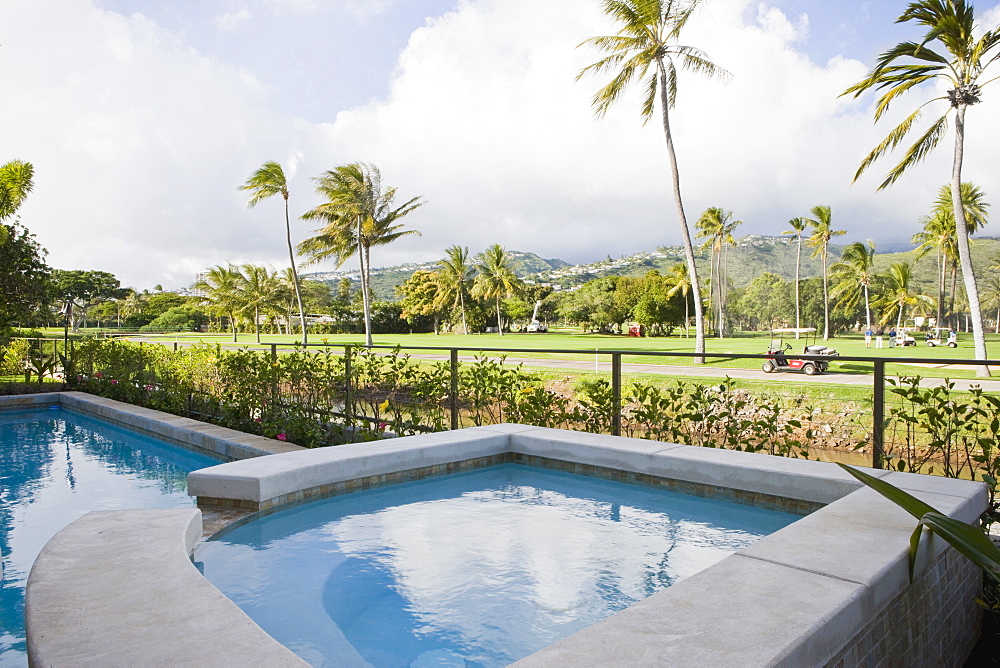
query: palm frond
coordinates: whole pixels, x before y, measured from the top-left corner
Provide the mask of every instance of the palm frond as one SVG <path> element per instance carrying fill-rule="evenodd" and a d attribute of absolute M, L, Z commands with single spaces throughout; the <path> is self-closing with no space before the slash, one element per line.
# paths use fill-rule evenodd
<path fill-rule="evenodd" d="M 947 130 L 950 110 L 935 122 L 928 129 L 908 150 L 901 161 L 888 173 L 884 181 L 878 186 L 878 190 L 884 189 L 891 185 L 911 166 L 923 160 L 937 145 Z"/>

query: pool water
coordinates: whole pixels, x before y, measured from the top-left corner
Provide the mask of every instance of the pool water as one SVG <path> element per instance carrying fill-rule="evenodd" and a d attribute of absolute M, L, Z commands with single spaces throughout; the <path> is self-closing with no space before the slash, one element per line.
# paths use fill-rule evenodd
<path fill-rule="evenodd" d="M 0 590 L 0 666 L 27 666 L 24 620 L 24 592 L 31 565 L 46 542 L 61 529 L 91 510 L 186 507 L 195 502 L 186 492 L 186 473 L 224 461 L 160 441 L 93 418 L 54 406 L 44 410 L 0 411 L 0 547 L 3 553 L 3 578 Z"/>
<path fill-rule="evenodd" d="M 234 527 L 200 546 L 194 557 L 207 578 L 250 615 L 262 628 L 314 666 L 504 666 L 635 603 L 798 519 L 795 515 L 550 470 L 511 464 L 358 492 L 297 505 Z"/>

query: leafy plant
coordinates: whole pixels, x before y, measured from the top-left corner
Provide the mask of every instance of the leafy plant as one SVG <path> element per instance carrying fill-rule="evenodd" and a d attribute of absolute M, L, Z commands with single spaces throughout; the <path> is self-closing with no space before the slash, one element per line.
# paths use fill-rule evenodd
<path fill-rule="evenodd" d="M 840 463 L 841 467 L 861 482 L 913 515 L 919 521 L 910 539 L 909 552 L 909 576 L 912 583 L 921 535 L 925 527 L 942 538 L 983 570 L 990 577 L 1000 584 L 1000 550 L 981 529 L 947 516 L 926 503 L 887 482 L 848 465 Z"/>

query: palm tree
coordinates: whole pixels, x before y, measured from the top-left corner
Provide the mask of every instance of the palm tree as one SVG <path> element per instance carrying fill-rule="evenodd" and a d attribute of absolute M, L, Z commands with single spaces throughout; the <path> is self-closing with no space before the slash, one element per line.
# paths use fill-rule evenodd
<path fill-rule="evenodd" d="M 955 137 L 950 188 L 956 223 L 957 248 L 972 319 L 976 359 L 987 359 L 987 354 L 978 287 L 973 269 L 969 244 L 968 222 L 961 195 L 962 169 L 964 154 L 965 117 L 967 108 L 981 101 L 982 87 L 996 79 L 982 81 L 984 71 L 1000 57 L 1000 25 L 977 38 L 973 5 L 966 0 L 918 0 L 909 4 L 896 23 L 912 21 L 928 29 L 920 42 L 902 42 L 880 55 L 877 64 L 865 78 L 843 92 L 857 97 L 870 89 L 882 90 L 875 112 L 876 123 L 895 99 L 911 89 L 928 82 L 947 85 L 947 94 L 922 105 L 899 124 L 862 162 L 855 176 L 855 180 L 878 159 L 898 146 L 913 128 L 925 105 L 931 102 L 947 100 L 948 104 L 944 114 L 929 127 L 906 152 L 900 162 L 890 170 L 878 189 L 889 187 L 908 169 L 925 158 L 946 134 L 949 114 L 955 112 Z M 988 367 L 981 366 L 976 374 L 989 375 Z M 931 44 L 941 47 L 936 52 Z"/>
<path fill-rule="evenodd" d="M 845 230 L 832 230 L 832 214 L 830 206 L 818 205 L 811 208 L 811 213 L 815 218 L 806 220 L 814 230 L 813 234 L 806 240 L 807 244 L 814 249 L 812 257 L 820 256 L 822 261 L 824 301 L 824 340 L 829 340 L 830 334 L 828 268 L 828 249 L 830 240 L 834 237 L 845 235 Z"/>
<path fill-rule="evenodd" d="M 370 302 L 370 252 L 372 247 L 389 244 L 403 236 L 420 233 L 415 230 L 405 230 L 398 220 L 424 204 L 418 196 L 393 209 L 397 189 L 393 187 L 383 188 L 379 170 L 373 165 L 366 163 L 353 163 L 338 167 L 315 179 L 317 192 L 328 200 L 301 216 L 305 219 L 320 219 L 326 222 L 324 227 L 317 230 L 318 235 L 299 243 L 298 250 L 309 255 L 314 263 L 332 257 L 341 266 L 356 253 L 359 259 L 366 338 L 366 345 L 372 346 Z"/>
<path fill-rule="evenodd" d="M 31 163 L 18 160 L 13 160 L 0 167 L 0 222 L 14 215 L 33 187 L 33 167 Z"/>
<path fill-rule="evenodd" d="M 472 277 L 474 270 L 469 263 L 468 248 L 455 245 L 446 249 L 446 257 L 439 261 L 438 282 L 439 288 L 435 298 L 435 308 L 460 308 L 463 329 L 463 333 L 468 333 L 465 311 L 465 300 L 469 293 Z"/>
<path fill-rule="evenodd" d="M 205 299 L 213 311 L 221 317 L 228 317 L 232 330 L 233 342 L 237 342 L 237 318 L 241 308 L 239 293 L 239 286 L 243 278 L 238 267 L 229 264 L 224 267 L 219 265 L 212 268 L 195 284 L 194 288 L 203 293 Z"/>
<path fill-rule="evenodd" d="M 479 256 L 476 268 L 479 273 L 476 277 L 471 294 L 476 297 L 495 300 L 496 306 L 498 332 L 503 335 L 503 328 L 501 318 L 501 298 L 511 297 L 524 291 L 525 286 L 522 280 L 516 275 L 511 262 L 505 250 L 497 243 L 488 248 Z"/>
<path fill-rule="evenodd" d="M 912 270 L 911 265 L 904 263 L 892 263 L 889 268 L 887 274 L 879 276 L 879 282 L 881 286 L 881 296 L 877 302 L 883 314 L 880 324 L 885 326 L 895 313 L 897 330 L 902 326 L 907 308 L 922 304 L 930 306 L 934 303 L 931 298 L 919 293 L 911 284 L 912 280 Z"/>
<path fill-rule="evenodd" d="M 848 310 L 853 312 L 857 307 L 860 297 L 863 296 L 866 314 L 866 329 L 870 330 L 872 325 L 869 288 L 875 279 L 874 263 L 875 247 L 874 241 L 870 240 L 866 243 L 856 242 L 850 244 L 844 248 L 840 261 L 830 266 L 830 275 L 836 283 L 833 289 L 833 293 L 840 298 L 840 303 Z"/>
<path fill-rule="evenodd" d="M 576 78 L 616 70 L 610 81 L 593 96 L 592 102 L 597 116 L 602 118 L 633 82 L 639 82 L 644 91 L 641 113 L 644 123 L 653 118 L 658 94 L 676 210 L 691 282 L 696 318 L 695 353 L 705 353 L 704 317 L 693 247 L 681 195 L 679 172 L 669 120 L 669 111 L 675 106 L 677 91 L 677 66 L 714 77 L 728 77 L 729 73 L 713 64 L 700 49 L 675 43 L 701 0 L 603 0 L 604 13 L 616 21 L 620 28 L 616 35 L 590 38 L 581 44 L 593 45 L 609 55 L 583 69 Z M 695 357 L 696 363 L 704 363 L 704 357 Z"/>
<path fill-rule="evenodd" d="M 950 186 L 944 185 L 940 190 L 934 206 L 930 214 L 921 219 L 925 229 L 912 237 L 912 242 L 917 244 L 917 259 L 921 258 L 932 249 L 936 250 L 938 271 L 938 295 L 937 320 L 939 327 L 943 321 L 943 312 L 948 271 L 950 270 L 952 282 L 952 307 L 955 296 L 955 287 L 960 260 L 957 245 L 956 227 Z M 963 207 L 966 213 L 967 227 L 970 236 L 987 224 L 989 203 L 985 201 L 985 193 L 972 183 L 966 182 L 961 185 Z"/>
<path fill-rule="evenodd" d="M 688 270 L 687 265 L 683 263 L 677 263 L 672 265 L 666 278 L 667 283 L 670 287 L 667 293 L 667 297 L 672 297 L 678 293 L 682 294 L 685 305 L 685 318 L 684 322 L 685 332 L 685 337 L 688 337 L 689 313 L 689 294 L 691 290 L 691 282 Z"/>
<path fill-rule="evenodd" d="M 997 312 L 995 324 L 995 334 L 1000 334 L 1000 276 L 996 273 L 991 272 L 987 277 L 983 292 L 983 306 Z"/>
<path fill-rule="evenodd" d="M 250 264 L 243 264 L 239 269 L 240 279 L 236 282 L 235 291 L 235 300 L 240 312 L 248 319 L 253 318 L 256 342 L 260 344 L 260 323 L 262 315 L 270 315 L 281 310 L 281 282 L 275 272 L 267 267 Z"/>
<path fill-rule="evenodd" d="M 743 221 L 732 221 L 732 212 L 723 210 L 717 207 L 711 207 L 704 212 L 694 225 L 699 231 L 697 238 L 707 238 L 701 249 L 711 248 L 710 281 L 710 297 L 715 303 L 718 314 L 717 335 L 723 337 L 724 317 L 724 289 L 725 279 L 723 275 L 723 253 L 726 247 L 736 244 L 731 232 Z M 718 296 L 712 299 L 712 293 Z"/>
<path fill-rule="evenodd" d="M 781 232 L 784 235 L 792 235 L 797 244 L 795 279 L 795 284 L 796 330 L 801 329 L 800 273 L 803 233 L 809 224 L 806 219 L 800 217 L 789 220 L 788 224 L 792 229 Z M 796 339 L 800 334 L 796 332 Z"/>
<path fill-rule="evenodd" d="M 293 281 L 295 296 L 299 311 L 300 323 L 303 345 L 307 345 L 307 328 L 299 281 L 295 261 L 295 256 L 291 240 L 288 204 L 289 194 L 286 177 L 280 164 L 273 161 L 264 163 L 239 189 L 253 191 L 247 208 L 253 208 L 262 201 L 276 195 L 280 195 L 284 201 L 286 232 L 286 239 Z"/>

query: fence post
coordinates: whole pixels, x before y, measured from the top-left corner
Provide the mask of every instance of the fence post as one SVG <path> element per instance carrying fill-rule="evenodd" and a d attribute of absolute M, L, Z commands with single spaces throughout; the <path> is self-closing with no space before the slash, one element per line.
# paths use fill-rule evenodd
<path fill-rule="evenodd" d="M 176 352 L 178 351 L 178 347 L 179 345 L 177 341 L 173 342 L 173 351 Z"/>
<path fill-rule="evenodd" d="M 344 368 L 345 372 L 344 403 L 344 410 L 345 422 L 349 427 L 353 426 L 352 403 L 351 391 L 352 387 L 351 377 L 352 373 L 352 349 L 349 344 L 344 347 Z M 353 432 L 352 434 L 352 442 L 353 440 Z"/>
<path fill-rule="evenodd" d="M 612 417 L 612 434 L 615 436 L 621 436 L 621 415 L 622 411 L 621 398 L 621 352 L 612 352 L 612 398 L 614 410 Z"/>
<path fill-rule="evenodd" d="M 450 388 L 449 395 L 450 417 L 450 428 L 456 431 L 459 427 L 459 397 L 458 350 L 454 348 L 450 350 Z"/>
<path fill-rule="evenodd" d="M 884 360 L 878 359 L 874 361 L 873 388 L 873 410 L 872 443 L 873 447 L 872 458 L 872 468 L 883 469 L 884 445 L 884 391 L 885 377 Z"/>

